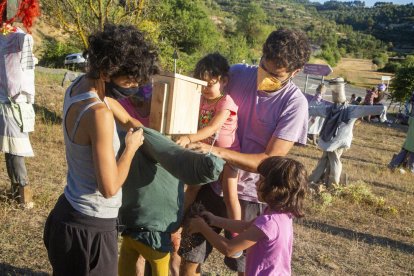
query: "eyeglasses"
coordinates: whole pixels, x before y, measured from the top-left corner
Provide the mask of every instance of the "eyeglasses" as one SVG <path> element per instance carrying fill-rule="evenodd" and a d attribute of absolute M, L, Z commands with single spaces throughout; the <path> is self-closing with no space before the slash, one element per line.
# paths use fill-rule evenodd
<path fill-rule="evenodd" d="M 266 73 L 277 79 L 281 82 L 283 83 L 289 80 L 292 75 L 292 74 L 291 72 L 285 80 L 281 80 L 279 75 L 278 77 L 278 75 L 271 72 L 264 66 L 262 61 L 263 59 L 263 58 L 262 56 L 259 63 L 259 67 L 263 69 Z"/>

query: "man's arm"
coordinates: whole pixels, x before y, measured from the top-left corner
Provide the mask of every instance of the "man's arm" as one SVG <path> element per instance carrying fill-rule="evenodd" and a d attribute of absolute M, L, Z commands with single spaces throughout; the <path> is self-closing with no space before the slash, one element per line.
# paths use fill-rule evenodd
<path fill-rule="evenodd" d="M 261 153 L 251 154 L 242 153 L 235 151 L 223 148 L 213 147 L 211 153 L 223 159 L 227 162 L 243 170 L 253 172 L 257 172 L 257 168 L 260 163 L 265 159 L 272 156 L 286 156 L 291 148 L 294 146 L 294 142 L 289 141 L 285 140 L 272 136 L 272 137 L 267 145 L 265 152 Z M 207 154 L 212 146 L 202 143 L 196 143 L 189 146 L 190 149 L 196 150 Z"/>

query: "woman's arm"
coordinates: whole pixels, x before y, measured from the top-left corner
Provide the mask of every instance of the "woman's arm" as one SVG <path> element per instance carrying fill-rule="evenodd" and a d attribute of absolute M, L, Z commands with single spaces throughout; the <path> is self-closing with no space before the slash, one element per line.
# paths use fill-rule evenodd
<path fill-rule="evenodd" d="M 138 120 L 129 115 L 129 114 L 122 106 L 119 102 L 111 98 L 107 97 L 106 98 L 114 117 L 117 121 L 123 128 L 125 130 L 127 130 L 131 128 L 134 128 L 143 126 L 141 122 Z"/>
<path fill-rule="evenodd" d="M 87 130 L 91 140 L 93 159 L 98 186 L 98 189 L 106 199 L 115 195 L 121 187 L 126 179 L 132 160 L 136 151 L 143 144 L 143 133 L 142 129 L 134 132 L 130 129 L 125 138 L 125 148 L 118 161 L 116 161 L 113 147 L 114 125 L 114 119 L 111 111 L 106 108 L 99 108 L 87 114 L 85 119 L 89 121 L 89 127 Z"/>
<path fill-rule="evenodd" d="M 226 109 L 222 110 L 215 114 L 215 115 L 207 126 L 197 131 L 197 133 L 188 135 L 182 136 L 175 142 L 181 146 L 185 146 L 190 143 L 200 141 L 212 136 L 214 134 L 219 130 L 220 130 L 222 126 L 231 114 L 230 110 Z"/>
<path fill-rule="evenodd" d="M 229 240 L 213 231 L 202 218 L 195 218 L 190 221 L 189 230 L 190 233 L 200 233 L 207 239 L 209 243 L 223 254 L 227 256 L 231 256 L 254 245 L 261 239 L 265 237 L 264 233 L 256 227 L 252 225 L 245 231 L 241 233 L 233 239 Z"/>

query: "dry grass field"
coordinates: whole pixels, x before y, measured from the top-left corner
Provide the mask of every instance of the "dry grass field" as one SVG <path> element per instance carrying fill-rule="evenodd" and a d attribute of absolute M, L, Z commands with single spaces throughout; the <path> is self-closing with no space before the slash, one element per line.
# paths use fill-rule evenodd
<path fill-rule="evenodd" d="M 353 145 L 344 155 L 342 159 L 344 167 L 350 178 L 350 185 L 346 187 L 339 187 L 333 191 L 307 198 L 307 215 L 304 219 L 295 221 L 295 239 L 292 265 L 294 275 L 414 275 L 414 175 L 389 171 L 386 166 L 394 153 L 398 152 L 405 137 L 406 127 L 361 123 L 355 127 Z M 0 223 L 0 275 L 49 275 L 51 270 L 42 240 L 43 225 L 48 214 L 64 187 L 66 169 L 61 124 L 61 112 L 64 89 L 59 86 L 62 76 L 37 72 L 37 122 L 36 129 L 31 138 L 37 156 L 26 160 L 30 181 L 35 191 L 35 209 L 26 211 L 20 210 L 14 202 L 10 202 L 5 195 L 9 185 L 3 155 L 0 156 Z M 299 160 L 305 164 L 310 173 L 322 153 L 314 145 L 305 147 L 295 147 L 290 156 Z M 205 275 L 230 275 L 220 260 L 221 256 L 216 251 L 210 258 L 203 271 Z"/>
<path fill-rule="evenodd" d="M 333 76 L 340 76 L 344 77 L 347 81 L 351 82 L 353 85 L 366 88 L 370 88 L 376 85 L 381 82 L 381 76 L 392 76 L 393 74 L 378 72 L 376 72 L 376 66 L 369 60 L 365 59 L 343 58 L 334 69 Z"/>
<path fill-rule="evenodd" d="M 333 69 L 333 73 L 328 77 L 344 77 L 347 81 L 356 86 L 366 88 L 370 88 L 376 85 L 381 82 L 381 76 L 393 76 L 393 74 L 380 72 L 376 72 L 376 65 L 373 64 L 371 60 L 365 59 L 346 58 L 342 58 L 340 62 Z M 323 64 L 327 64 L 326 61 L 320 59 L 312 58 L 309 63 Z"/>

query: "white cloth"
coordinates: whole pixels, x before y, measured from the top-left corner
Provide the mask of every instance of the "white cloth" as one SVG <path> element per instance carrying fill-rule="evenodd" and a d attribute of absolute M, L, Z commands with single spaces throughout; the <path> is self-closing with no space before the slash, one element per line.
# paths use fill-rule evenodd
<path fill-rule="evenodd" d="M 16 32 L 10 33 L 6 35 L 0 34 L 0 151 L 19 156 L 33 156 L 33 150 L 29 138 L 28 131 L 33 131 L 34 127 L 34 113 L 33 106 L 35 93 L 34 74 L 33 38 L 18 28 Z M 11 97 L 13 102 L 9 102 Z"/>
<path fill-rule="evenodd" d="M 21 132 L 21 126 L 19 126 L 14 114 L 12 108 L 11 104 L 6 104 L 0 103 L 0 151 L 5 153 L 9 153 L 14 155 L 28 157 L 34 156 L 33 150 L 30 142 L 28 132 Z"/>
<path fill-rule="evenodd" d="M 318 145 L 322 150 L 327 151 L 333 151 L 337 149 L 344 148 L 350 148 L 352 142 L 353 136 L 353 127 L 357 118 L 358 118 L 370 115 L 377 115 L 381 114 L 384 110 L 384 106 L 380 105 L 363 106 L 359 106 L 349 105 L 348 107 L 350 120 L 346 123 L 342 122 L 339 126 L 337 135 L 330 141 L 326 142 L 320 139 Z M 330 105 L 320 105 L 316 106 L 309 106 L 309 116 L 318 116 L 325 117 L 327 116 Z"/>
<path fill-rule="evenodd" d="M 18 28 L 16 32 L 5 35 L 0 34 L 0 102 L 7 103 L 9 97 L 13 98 L 16 103 L 20 103 L 25 102 L 34 104 L 35 89 L 34 80 L 34 67 L 33 44 L 33 39 L 31 35 L 27 34 Z"/>

